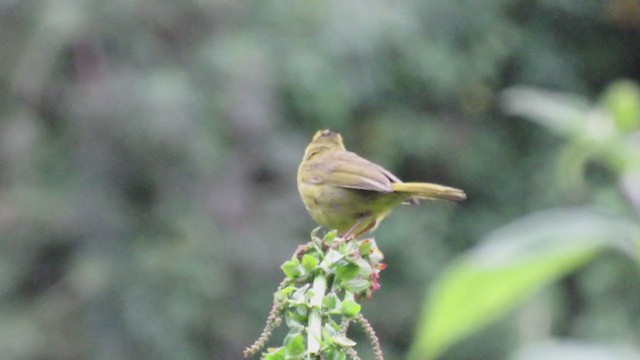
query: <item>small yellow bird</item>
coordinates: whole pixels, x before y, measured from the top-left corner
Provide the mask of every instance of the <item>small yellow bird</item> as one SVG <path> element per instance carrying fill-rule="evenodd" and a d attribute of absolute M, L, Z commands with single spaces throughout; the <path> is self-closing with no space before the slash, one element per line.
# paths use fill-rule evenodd
<path fill-rule="evenodd" d="M 369 231 L 373 231 L 395 206 L 405 203 L 417 204 L 421 200 L 441 199 L 458 201 L 466 199 L 465 193 L 459 189 L 430 183 L 404 182 L 382 167 L 346 150 L 341 135 L 330 130 L 317 131 L 306 150 L 297 172 L 297 186 L 304 205 L 313 219 L 320 225 L 328 229 L 337 229 L 340 235 L 346 239 L 355 238 Z"/>

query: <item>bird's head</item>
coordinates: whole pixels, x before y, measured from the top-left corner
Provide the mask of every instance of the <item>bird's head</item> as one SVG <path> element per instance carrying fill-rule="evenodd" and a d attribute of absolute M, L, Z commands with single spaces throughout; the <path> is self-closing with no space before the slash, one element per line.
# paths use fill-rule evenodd
<path fill-rule="evenodd" d="M 344 147 L 342 136 L 338 133 L 328 129 L 317 131 L 313 137 L 311 142 L 305 151 L 305 160 L 319 153 L 328 151 L 345 150 L 345 145 Z"/>

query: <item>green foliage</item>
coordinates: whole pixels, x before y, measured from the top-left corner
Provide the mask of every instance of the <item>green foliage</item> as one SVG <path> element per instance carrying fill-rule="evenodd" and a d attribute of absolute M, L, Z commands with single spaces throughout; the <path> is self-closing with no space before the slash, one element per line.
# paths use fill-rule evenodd
<path fill-rule="evenodd" d="M 618 81 L 610 85 L 602 97 L 602 104 L 609 113 L 615 124 L 618 129 L 623 132 L 628 132 L 636 130 L 640 127 L 640 88 L 636 82 L 628 81 Z"/>
<path fill-rule="evenodd" d="M 548 210 L 512 223 L 489 235 L 463 257 L 449 267 L 433 287 L 416 335 L 416 342 L 410 359 L 434 358 L 452 344 L 505 313 L 541 287 L 559 279 L 591 260 L 605 246 L 629 249 L 639 241 L 640 228 L 631 221 L 625 221 L 584 209 L 567 210 Z"/>
<path fill-rule="evenodd" d="M 282 269 L 287 277 L 275 294 L 274 306 L 269 317 L 264 331 L 257 341 L 243 352 L 246 358 L 253 356 L 265 346 L 275 322 L 274 318 L 282 314 L 289 329 L 281 347 L 269 349 L 263 356 L 272 359 L 311 359 L 320 357 L 324 358 L 343 359 L 348 356 L 352 359 L 357 359 L 357 353 L 354 347 L 357 343 L 347 337 L 348 324 L 353 319 L 366 323 L 365 330 L 370 337 L 375 351 L 379 354 L 378 359 L 382 358 L 377 338 L 372 329 L 360 314 L 361 306 L 358 299 L 371 298 L 372 294 L 380 287 L 378 281 L 380 271 L 386 267 L 381 262 L 383 258 L 373 239 L 357 240 L 345 240 L 336 236 L 336 231 L 330 231 L 322 238 L 317 237 L 317 229 L 311 233 L 312 241 L 295 251 L 292 259 L 283 264 Z M 300 268 L 300 256 L 305 272 L 290 270 Z M 363 254 L 358 251 L 365 247 L 369 253 Z M 356 282 L 363 285 L 357 288 L 351 284 Z"/>
<path fill-rule="evenodd" d="M 292 279 L 294 279 L 302 275 L 306 267 L 302 267 L 299 260 L 296 258 L 293 259 L 288 261 L 282 264 L 281 267 L 282 271 L 284 272 L 286 276 Z"/>
<path fill-rule="evenodd" d="M 456 342 L 509 311 L 541 287 L 565 276 L 591 260 L 606 247 L 620 250 L 631 257 L 636 266 L 640 265 L 637 249 L 640 242 L 640 224 L 636 223 L 640 208 L 634 195 L 638 185 L 621 182 L 621 191 L 636 210 L 625 216 L 601 213 L 591 210 L 568 208 L 540 212 L 502 227 L 493 233 L 449 267 L 434 286 L 419 324 L 411 359 L 435 358 Z M 612 84 L 603 96 L 604 109 L 589 105 L 587 101 L 574 96 L 555 94 L 540 90 L 516 88 L 507 90 L 503 96 L 503 105 L 509 113 L 522 115 L 565 137 L 572 154 L 579 157 L 561 157 L 561 170 L 570 169 L 572 179 L 582 179 L 590 162 L 599 161 L 620 178 L 640 170 L 640 148 L 635 140 L 640 130 L 640 92 L 636 84 L 626 81 Z M 554 347 L 545 357 L 578 356 L 582 348 L 575 352 Z M 614 351 L 609 351 L 607 356 L 614 357 Z"/>

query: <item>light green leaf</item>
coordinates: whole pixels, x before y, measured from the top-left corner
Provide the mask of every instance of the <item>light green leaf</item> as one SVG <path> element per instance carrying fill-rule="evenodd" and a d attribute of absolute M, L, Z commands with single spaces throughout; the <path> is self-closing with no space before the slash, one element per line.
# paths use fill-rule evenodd
<path fill-rule="evenodd" d="M 265 355 L 264 359 L 267 360 L 285 360 L 285 349 L 284 347 L 280 347 L 269 353 Z"/>
<path fill-rule="evenodd" d="M 352 347 L 358 344 L 354 341 L 342 335 L 338 335 L 333 338 L 334 343 L 340 346 L 345 347 Z"/>
<path fill-rule="evenodd" d="M 360 268 L 357 264 L 353 263 L 347 263 L 345 264 L 337 267 L 336 272 L 336 276 L 337 280 L 341 282 L 346 281 L 352 279 L 357 275 L 360 270 Z"/>
<path fill-rule="evenodd" d="M 287 261 L 280 266 L 282 270 L 288 278 L 293 279 L 297 278 L 298 277 L 302 274 L 300 263 L 298 259 L 294 258 L 294 259 Z"/>
<path fill-rule="evenodd" d="M 327 350 L 326 355 L 327 360 L 347 360 L 346 355 L 341 349 L 331 348 Z"/>
<path fill-rule="evenodd" d="M 291 285 L 282 289 L 280 293 L 281 293 L 282 296 L 286 296 L 286 295 L 290 294 L 296 290 L 296 287 Z"/>
<path fill-rule="evenodd" d="M 307 314 L 302 314 L 297 311 L 287 311 L 285 318 L 285 322 L 288 328 L 292 330 L 299 331 L 303 330 L 307 322 L 308 318 Z"/>
<path fill-rule="evenodd" d="M 289 335 L 285 338 L 284 343 L 286 347 L 288 355 L 297 356 L 304 354 L 305 350 L 304 339 L 301 333 L 296 333 L 298 334 Z"/>
<path fill-rule="evenodd" d="M 372 240 L 373 239 L 364 239 L 359 242 L 359 252 L 361 256 L 365 257 L 371 253 L 372 249 L 375 244 Z"/>
<path fill-rule="evenodd" d="M 344 255 L 335 250 L 331 249 L 329 249 L 326 253 L 323 262 L 327 264 L 327 266 L 330 266 L 341 260 L 344 256 Z"/>
<path fill-rule="evenodd" d="M 305 270 L 305 271 L 309 272 L 315 269 L 317 266 L 319 262 L 317 258 L 312 255 L 306 254 L 302 257 L 301 265 Z"/>
<path fill-rule="evenodd" d="M 373 270 L 370 263 L 366 260 L 362 258 L 359 258 L 355 260 L 355 262 L 359 268 L 360 269 L 358 275 L 361 277 L 365 278 L 369 278 Z"/>
<path fill-rule="evenodd" d="M 613 83 L 609 86 L 603 95 L 601 100 L 604 105 L 612 116 L 615 123 L 618 128 L 623 131 L 628 132 L 635 130 L 640 126 L 640 88 L 637 83 L 629 80 L 622 80 Z"/>
<path fill-rule="evenodd" d="M 322 301 L 323 307 L 327 309 L 327 311 L 331 312 L 332 311 L 340 304 L 340 301 L 334 293 L 332 293 L 332 294 L 324 296 L 324 297 Z"/>
<path fill-rule="evenodd" d="M 307 290 L 309 289 L 310 285 L 311 284 L 305 284 L 305 285 L 297 289 L 293 292 L 289 298 L 289 302 L 293 304 L 304 304 L 306 301 Z"/>
<path fill-rule="evenodd" d="M 353 279 L 344 283 L 343 286 L 346 290 L 351 292 L 354 293 L 359 293 L 367 289 L 371 286 L 371 282 L 367 280 L 361 279 Z"/>
<path fill-rule="evenodd" d="M 342 312 L 345 316 L 349 318 L 353 318 L 359 313 L 361 309 L 361 305 L 356 302 L 356 301 L 349 299 L 342 302 Z"/>
<path fill-rule="evenodd" d="M 603 245 L 621 246 L 628 247 L 637 229 L 631 222 L 586 209 L 557 209 L 538 213 L 512 223 L 487 236 L 480 244 L 449 267 L 434 286 L 425 306 L 425 310 L 418 324 L 417 334 L 410 358 L 423 360 L 436 357 L 452 344 L 505 313 L 542 286 L 558 279 L 590 260 Z"/>
<path fill-rule="evenodd" d="M 327 245 L 331 245 L 334 241 L 337 235 L 337 230 L 333 230 L 329 232 L 324 236 L 323 240 Z"/>

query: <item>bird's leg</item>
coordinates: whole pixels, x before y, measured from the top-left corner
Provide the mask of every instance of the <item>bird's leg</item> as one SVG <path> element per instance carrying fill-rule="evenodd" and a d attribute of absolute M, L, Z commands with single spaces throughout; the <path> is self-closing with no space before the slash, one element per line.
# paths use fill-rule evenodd
<path fill-rule="evenodd" d="M 355 238 L 354 234 L 356 230 L 361 224 L 364 219 L 362 218 L 358 219 L 355 224 L 346 232 L 340 237 L 346 241 L 350 240 L 354 238 Z"/>
<path fill-rule="evenodd" d="M 356 239 L 367 232 L 372 229 L 377 225 L 377 221 L 373 221 L 371 222 L 365 227 L 361 230 L 356 233 L 356 231 L 365 219 L 361 218 L 341 237 L 346 241 Z"/>
<path fill-rule="evenodd" d="M 354 239 L 356 239 L 363 235 L 370 230 L 374 228 L 377 224 L 377 222 L 376 221 L 372 221 L 364 228 L 356 234 L 354 235 Z"/>

